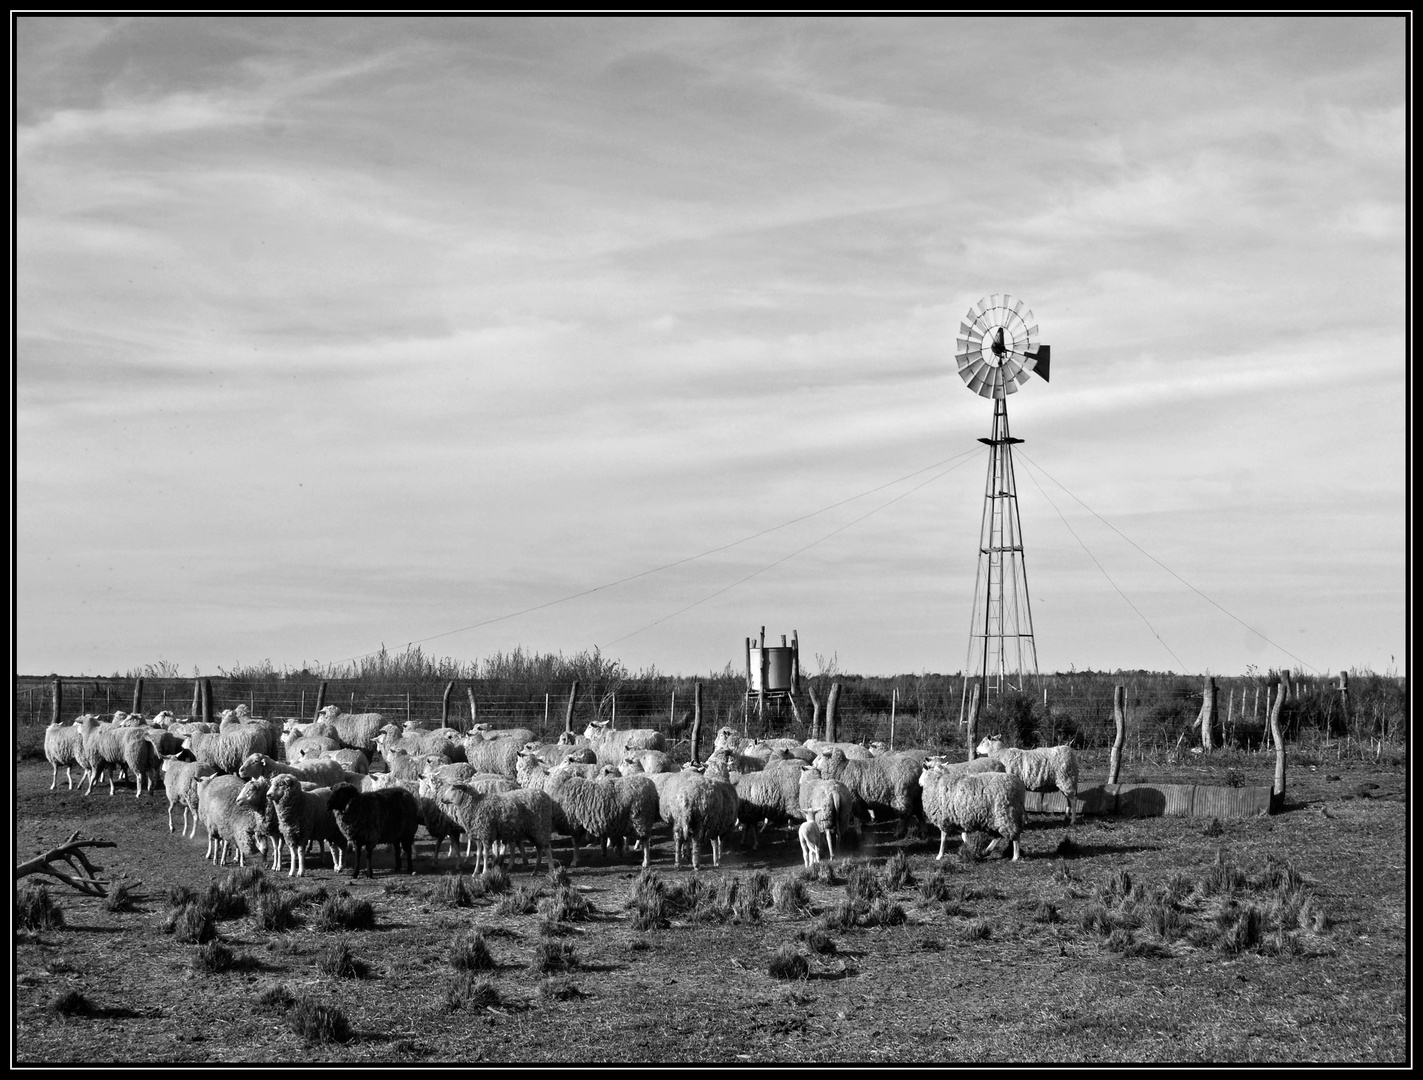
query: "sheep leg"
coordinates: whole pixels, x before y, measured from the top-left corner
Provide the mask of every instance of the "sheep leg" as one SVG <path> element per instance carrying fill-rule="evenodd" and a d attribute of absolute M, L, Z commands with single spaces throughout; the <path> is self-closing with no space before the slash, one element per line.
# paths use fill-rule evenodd
<path fill-rule="evenodd" d="M 170 832 L 170 836 L 174 831 L 173 814 L 174 804 L 170 802 L 168 812 L 168 823 Z"/>
<path fill-rule="evenodd" d="M 936 861 L 940 861 L 945 857 L 948 834 L 947 830 L 940 827 L 941 837 L 940 849 L 936 857 Z"/>
<path fill-rule="evenodd" d="M 52 782 L 50 790 L 53 791 L 56 789 L 57 783 L 58 764 L 53 762 L 53 769 Z M 65 770 L 68 776 L 68 769 Z"/>

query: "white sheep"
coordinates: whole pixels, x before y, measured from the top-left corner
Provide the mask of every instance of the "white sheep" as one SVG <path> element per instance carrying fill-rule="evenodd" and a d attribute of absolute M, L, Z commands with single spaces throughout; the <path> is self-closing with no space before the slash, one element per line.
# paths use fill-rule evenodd
<path fill-rule="evenodd" d="M 208 843 L 204 858 L 220 866 L 225 864 L 229 846 L 236 850 L 239 865 L 245 866 L 247 857 L 259 855 L 262 847 L 265 832 L 260 816 L 235 804 L 246 782 L 239 777 L 228 774 L 211 774 L 197 779 L 197 818 L 207 831 Z"/>
<path fill-rule="evenodd" d="M 678 771 L 680 767 L 675 763 L 669 754 L 661 750 L 631 750 L 624 756 L 623 762 L 627 763 L 636 762 L 645 774 L 652 774 Z"/>
<path fill-rule="evenodd" d="M 376 750 L 388 759 L 392 752 L 402 752 L 416 756 L 442 755 L 449 761 L 466 761 L 463 742 L 458 732 L 449 729 L 405 735 L 394 725 L 387 725 L 376 738 Z"/>
<path fill-rule="evenodd" d="M 270 869 L 275 872 L 280 871 L 282 862 L 283 840 L 280 833 L 275 811 L 268 800 L 269 779 L 265 777 L 257 777 L 247 780 L 236 797 L 235 804 L 238 808 L 256 813 L 262 821 L 265 835 L 272 843 L 273 852 Z M 291 865 L 295 867 L 296 857 L 294 851 L 291 855 Z"/>
<path fill-rule="evenodd" d="M 450 759 L 440 754 L 428 754 L 418 755 L 403 751 L 395 750 L 384 754 L 387 774 L 394 778 L 419 780 L 422 775 L 431 770 L 452 763 Z M 455 761 L 453 764 L 469 764 Z"/>
<path fill-rule="evenodd" d="M 463 750 L 463 759 L 483 773 L 496 773 L 512 779 L 516 777 L 516 767 L 521 745 L 512 740 L 495 739 L 485 740 L 477 736 L 469 736 L 460 745 Z"/>
<path fill-rule="evenodd" d="M 531 742 L 523 745 L 519 753 L 520 758 L 526 753 L 532 753 L 549 768 L 566 760 L 582 764 L 593 764 L 597 762 L 597 757 L 592 748 L 586 745 L 565 744 L 560 742 L 553 743 Z"/>
<path fill-rule="evenodd" d="M 485 794 L 466 784 L 456 783 L 444 789 L 440 797 L 441 804 L 449 816 L 466 832 L 466 857 L 472 841 L 475 849 L 474 873 L 490 869 L 490 854 L 495 843 L 511 845 L 519 851 L 522 866 L 527 869 L 528 861 L 523 845 L 526 840 L 534 844 L 537 855 L 534 871 L 541 870 L 546 853 L 552 867 L 551 841 L 553 806 L 551 797 L 543 791 L 520 789 L 510 792 Z"/>
<path fill-rule="evenodd" d="M 572 831 L 573 853 L 572 865 L 577 866 L 580 837 L 599 841 L 616 841 L 620 847 L 627 836 L 635 836 L 644 842 L 643 867 L 650 864 L 650 834 L 659 816 L 657 788 L 648 777 L 639 775 L 586 779 L 575 774 L 573 763 L 564 762 L 550 770 L 543 789 L 561 808 Z"/>
<path fill-rule="evenodd" d="M 357 714 L 341 713 L 336 705 L 327 705 L 318 714 L 318 719 L 327 723 L 336 729 L 338 737 L 343 746 L 363 751 L 369 755 L 375 751 L 375 740 L 384 724 L 384 719 L 381 713 L 361 713 Z"/>
<path fill-rule="evenodd" d="M 1007 772 L 1017 776 L 1028 790 L 1037 792 L 1059 790 L 1066 797 L 1067 807 L 1066 819 L 1070 825 L 1075 823 L 1079 771 L 1076 756 L 1070 745 L 1065 744 L 1052 747 L 1026 750 L 1006 747 L 1001 736 L 995 734 L 984 738 L 976 748 L 978 753 L 986 755 L 1001 762 Z"/>
<path fill-rule="evenodd" d="M 272 777 L 283 774 L 291 775 L 300 780 L 322 787 L 329 787 L 349 779 L 347 772 L 338 761 L 327 759 L 314 759 L 291 763 L 280 762 L 264 754 L 251 754 L 240 764 L 237 774 L 245 779 L 260 777 Z"/>
<path fill-rule="evenodd" d="M 146 779 L 150 793 L 154 791 L 161 761 L 153 745 L 139 728 L 100 724 L 85 730 L 79 749 L 80 763 L 84 767 L 88 780 L 85 794 L 91 794 L 95 783 L 107 772 L 111 797 L 114 793 L 114 774 L 117 768 L 124 767 L 135 779 L 136 797 L 142 795 Z"/>
<path fill-rule="evenodd" d="M 842 781 L 851 791 L 861 805 L 872 812 L 896 814 L 903 822 L 923 820 L 919 780 L 923 764 L 913 758 L 897 755 L 851 760 L 838 745 L 828 752 L 821 752 L 812 763 L 824 778 Z"/>
<path fill-rule="evenodd" d="M 480 722 L 472 725 L 468 737 L 478 737 L 486 741 L 497 739 L 504 739 L 514 741 L 521 747 L 535 741 L 537 737 L 531 729 L 521 727 L 517 728 L 499 729 L 494 728 L 488 723 Z"/>
<path fill-rule="evenodd" d="M 720 866 L 723 839 L 735 830 L 738 819 L 738 799 L 736 790 L 727 780 L 715 778 L 695 771 L 680 771 L 669 775 L 679 778 L 668 783 L 665 789 L 669 797 L 674 849 L 674 865 L 680 869 L 683 842 L 690 844 L 690 859 L 694 871 L 699 868 L 699 853 L 703 841 L 710 841 L 714 868 Z"/>
<path fill-rule="evenodd" d="M 662 734 L 654 729 L 610 729 L 610 721 L 593 721 L 586 727 L 583 737 L 594 751 L 600 764 L 611 764 L 615 766 L 621 763 L 628 752 L 635 750 L 665 750 L 665 740 Z"/>
<path fill-rule="evenodd" d="M 925 815 L 941 832 L 941 845 L 936 860 L 944 858 L 949 829 L 954 826 L 961 830 L 965 842 L 970 831 L 994 832 L 1002 842 L 1011 843 L 1014 861 L 1018 861 L 1020 852 L 1019 838 L 1023 830 L 1026 789 L 1021 780 L 1011 773 L 987 772 L 972 773 L 932 767 L 924 771 L 919 778 Z"/>
<path fill-rule="evenodd" d="M 182 834 L 190 837 L 197 827 L 197 814 L 196 781 L 201 777 L 216 774 L 216 767 L 202 763 L 183 761 L 175 757 L 167 757 L 162 760 L 161 768 L 168 804 L 168 821 L 170 833 L 174 832 L 173 812 L 175 805 L 181 804 L 183 808 L 182 823 Z M 192 816 L 192 826 L 189 830 L 189 814 L 191 810 Z"/>
<path fill-rule="evenodd" d="M 81 785 L 84 778 L 84 766 L 81 757 L 84 733 L 97 727 L 99 723 L 98 714 L 84 714 L 77 718 L 71 725 L 57 720 L 46 728 L 44 739 L 44 750 L 46 758 L 53 768 L 51 792 L 57 787 L 57 774 L 60 767 L 65 768 L 69 790 L 73 790 L 74 785 L 70 767 L 78 765 L 81 769 Z"/>
<path fill-rule="evenodd" d="M 802 745 L 813 752 L 817 756 L 828 753 L 836 749 L 841 750 L 845 757 L 850 760 L 868 760 L 873 756 L 869 747 L 859 743 L 841 742 L 830 742 L 814 739 L 806 739 Z"/>
<path fill-rule="evenodd" d="M 331 854 L 334 871 L 343 871 L 346 838 L 329 804 L 333 788 L 325 787 L 308 790 L 293 775 L 281 774 L 271 779 L 267 794 L 268 803 L 275 815 L 280 835 L 294 855 L 288 876 L 305 876 L 305 848 L 310 841 L 322 842 Z"/>
<path fill-rule="evenodd" d="M 801 816 L 807 819 L 815 817 L 824 836 L 830 858 L 834 858 L 834 842 L 837 837 L 843 845 L 846 835 L 856 830 L 855 812 L 857 804 L 855 795 L 844 782 L 826 778 L 813 766 L 801 765 L 799 800 Z"/>
<path fill-rule="evenodd" d="M 754 851 L 759 845 L 759 830 L 766 822 L 780 824 L 793 820 L 800 820 L 800 777 L 803 764 L 800 760 L 769 761 L 764 769 L 744 774 L 733 782 L 738 796 L 738 816 L 743 829 L 743 837 Z M 710 759 L 707 766 L 707 775 L 713 775 L 717 767 Z M 728 779 L 730 774 L 716 773 Z"/>
<path fill-rule="evenodd" d="M 237 724 L 215 734 L 191 734 L 184 739 L 183 748 L 193 754 L 196 761 L 214 765 L 223 773 L 236 773 L 246 759 L 254 753 L 269 754 L 267 730 L 254 725 Z"/>

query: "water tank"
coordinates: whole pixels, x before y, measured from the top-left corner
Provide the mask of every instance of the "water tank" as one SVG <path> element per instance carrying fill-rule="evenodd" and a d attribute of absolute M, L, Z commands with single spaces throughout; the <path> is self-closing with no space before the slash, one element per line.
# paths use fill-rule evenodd
<path fill-rule="evenodd" d="M 756 692 L 784 692 L 792 689 L 792 684 L 794 649 L 789 646 L 751 646 L 751 691 Z"/>

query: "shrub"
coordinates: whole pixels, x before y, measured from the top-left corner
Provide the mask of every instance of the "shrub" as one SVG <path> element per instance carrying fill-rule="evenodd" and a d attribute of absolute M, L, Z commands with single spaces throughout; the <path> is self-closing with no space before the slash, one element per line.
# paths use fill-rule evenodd
<path fill-rule="evenodd" d="M 269 986 L 257 995 L 256 1002 L 258 1008 L 267 1011 L 286 1012 L 291 1006 L 295 1000 L 288 987 L 284 984 L 276 984 Z"/>
<path fill-rule="evenodd" d="M 776 882 L 772 889 L 773 906 L 778 913 L 789 915 L 801 912 L 810 905 L 804 879 L 796 876 L 789 876 Z"/>
<path fill-rule="evenodd" d="M 456 873 L 441 876 L 435 883 L 432 889 L 432 899 L 439 903 L 454 907 L 471 907 L 476 899 L 482 895 L 482 890 L 477 890 L 473 879 L 463 874 Z"/>
<path fill-rule="evenodd" d="M 328 1042 L 346 1043 L 350 1038 L 349 1023 L 340 1008 L 305 997 L 297 1000 L 288 1015 L 291 1029 L 309 1045 Z"/>
<path fill-rule="evenodd" d="M 374 929 L 376 923 L 374 909 L 369 901 L 355 898 L 344 888 L 335 897 L 328 897 L 313 921 L 314 927 L 320 931 L 362 930 Z"/>
<path fill-rule="evenodd" d="M 59 994 L 50 1004 L 50 1009 L 63 1016 L 89 1015 L 94 1011 L 92 1004 L 80 991 L 69 989 Z"/>
<path fill-rule="evenodd" d="M 587 919 L 590 911 L 590 903 L 575 889 L 567 884 L 555 887 L 554 895 L 539 902 L 538 909 L 545 919 L 551 922 L 560 923 L 579 921 Z"/>
<path fill-rule="evenodd" d="M 129 912 L 134 910 L 134 901 L 131 893 L 127 885 L 121 883 L 114 888 L 105 899 L 103 906 L 108 911 L 117 913 L 122 912 Z"/>
<path fill-rule="evenodd" d="M 532 914 L 537 908 L 541 887 L 538 883 L 525 883 L 512 888 L 499 900 L 494 909 L 497 914 L 514 915 Z"/>
<path fill-rule="evenodd" d="M 775 950 L 770 959 L 768 969 L 772 977 L 783 980 L 803 980 L 809 977 L 809 962 L 792 944 L 784 943 Z"/>
<path fill-rule="evenodd" d="M 211 910 L 205 905 L 195 900 L 186 902 L 183 907 L 171 913 L 165 923 L 165 928 L 173 933 L 177 941 L 186 943 L 201 944 L 208 942 L 216 937 L 215 921 Z"/>
<path fill-rule="evenodd" d="M 803 941 L 810 950 L 817 954 L 832 954 L 836 952 L 837 947 L 834 940 L 822 929 L 818 927 L 812 927 L 798 932 L 797 939 Z"/>
<path fill-rule="evenodd" d="M 463 971 L 456 979 L 454 984 L 446 991 L 445 1006 L 448 1011 L 455 1011 L 466 1006 L 476 1010 L 500 1005 L 503 997 L 490 976 L 475 976 L 468 971 Z"/>
<path fill-rule="evenodd" d="M 897 902 L 882 896 L 876 898 L 863 918 L 863 925 L 868 927 L 875 926 L 894 926 L 901 925 L 905 922 L 907 917 L 904 908 Z"/>
<path fill-rule="evenodd" d="M 213 883 L 209 887 L 202 901 L 215 919 L 224 920 L 239 918 L 246 915 L 248 910 L 247 898 L 241 891 L 232 889 L 223 884 Z"/>
<path fill-rule="evenodd" d="M 872 867 L 864 863 L 855 863 L 847 870 L 845 884 L 847 898 L 852 902 L 858 901 L 869 903 L 884 894 L 884 887 L 881 880 Z"/>
<path fill-rule="evenodd" d="M 482 889 L 482 894 L 496 895 L 508 892 L 512 885 L 512 881 L 508 872 L 502 864 L 495 864 L 494 866 L 478 875 L 478 881 Z"/>
<path fill-rule="evenodd" d="M 328 975 L 340 978 L 365 978 L 369 972 L 368 965 L 354 956 L 346 942 L 338 941 L 332 943 L 320 953 L 317 959 L 317 967 Z"/>
<path fill-rule="evenodd" d="M 469 971 L 490 970 L 496 966 L 483 934 L 477 929 L 469 933 L 457 935 L 452 942 L 449 955 L 449 962 L 456 970 Z"/>
<path fill-rule="evenodd" d="M 64 918 L 62 910 L 52 899 L 46 886 L 22 884 L 17 887 L 15 895 L 15 904 L 17 923 L 20 928 L 31 930 L 42 930 L 61 929 L 64 925 Z"/>

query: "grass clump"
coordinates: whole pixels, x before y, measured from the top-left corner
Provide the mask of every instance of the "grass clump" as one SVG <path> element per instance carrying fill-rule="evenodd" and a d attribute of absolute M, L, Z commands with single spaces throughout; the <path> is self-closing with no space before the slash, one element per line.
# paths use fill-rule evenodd
<path fill-rule="evenodd" d="M 874 900 L 862 919 L 862 924 L 867 927 L 882 926 L 896 926 L 904 924 L 907 918 L 906 912 L 901 904 L 885 896 L 881 896 Z"/>
<path fill-rule="evenodd" d="M 814 866 L 815 880 L 820 884 L 826 886 L 833 886 L 841 884 L 841 879 L 837 872 L 836 864 L 832 861 L 825 860 L 818 863 Z"/>
<path fill-rule="evenodd" d="M 992 935 L 992 924 L 985 918 L 977 918 L 972 920 L 963 927 L 961 933 L 966 940 L 988 940 Z"/>
<path fill-rule="evenodd" d="M 512 886 L 512 880 L 507 869 L 501 863 L 497 863 L 492 867 L 479 874 L 477 879 L 482 890 L 481 895 L 498 895 L 508 892 Z"/>
<path fill-rule="evenodd" d="M 84 994 L 74 989 L 70 989 L 60 993 L 50 1004 L 50 1010 L 62 1016 L 80 1016 L 91 1015 L 94 1011 L 94 1007 Z"/>
<path fill-rule="evenodd" d="M 588 996 L 570 979 L 566 977 L 548 977 L 541 981 L 539 989 L 539 997 L 545 1001 L 564 1001 L 582 998 Z"/>
<path fill-rule="evenodd" d="M 793 874 L 779 880 L 773 886 L 771 892 L 773 907 L 779 914 L 792 915 L 805 911 L 810 905 L 804 877 Z"/>
<path fill-rule="evenodd" d="M 444 1004 L 447 1011 L 453 1012 L 462 1008 L 477 1009 L 485 1009 L 502 1004 L 502 995 L 490 976 L 476 976 L 468 971 L 463 971 L 455 980 L 454 984 L 446 991 Z"/>
<path fill-rule="evenodd" d="M 790 943 L 782 943 L 771 956 L 768 965 L 768 973 L 774 978 L 782 980 L 806 980 L 809 976 L 809 961 Z"/>
<path fill-rule="evenodd" d="M 450 965 L 459 971 L 471 971 L 492 970 L 496 965 L 482 932 L 477 929 L 469 933 L 457 935 L 451 943 L 449 958 Z"/>
<path fill-rule="evenodd" d="M 291 1006 L 296 1001 L 289 988 L 284 984 L 274 984 L 266 988 L 256 996 L 256 1005 L 262 1011 L 285 1013 Z"/>
<path fill-rule="evenodd" d="M 213 940 L 204 944 L 197 949 L 192 961 L 192 968 L 195 972 L 215 974 L 233 970 L 247 970 L 255 965 L 253 959 L 245 954 L 237 954 L 219 940 Z"/>
<path fill-rule="evenodd" d="M 811 952 L 821 955 L 834 954 L 837 950 L 836 943 L 825 930 L 816 925 L 798 932 L 797 939 L 804 942 L 806 946 Z"/>
<path fill-rule="evenodd" d="M 921 900 L 927 903 L 942 902 L 949 896 L 950 888 L 948 881 L 949 872 L 944 864 L 937 864 L 931 875 L 921 880 L 918 885 L 918 894 Z"/>
<path fill-rule="evenodd" d="M 246 892 L 260 887 L 265 881 L 263 870 L 257 867 L 239 867 L 229 870 L 222 882 L 222 888 L 229 892 Z"/>
<path fill-rule="evenodd" d="M 293 898 L 274 891 L 259 893 L 256 902 L 255 918 L 259 927 L 267 932 L 280 933 L 285 932 L 298 924 L 299 918 L 296 912 L 296 903 Z"/>
<path fill-rule="evenodd" d="M 890 892 L 913 886 L 915 881 L 908 858 L 903 851 L 898 851 L 886 861 L 881 873 L 881 878 L 886 890 Z"/>
<path fill-rule="evenodd" d="M 665 883 L 655 871 L 644 869 L 637 880 L 627 906 L 632 909 L 632 927 L 639 932 L 665 928 L 669 925 Z"/>
<path fill-rule="evenodd" d="M 536 947 L 529 965 L 530 969 L 540 974 L 555 974 L 578 968 L 579 962 L 573 944 L 544 937 Z"/>
<path fill-rule="evenodd" d="M 554 891 L 571 887 L 571 878 L 566 867 L 560 863 L 555 863 L 547 878 L 548 887 Z"/>
<path fill-rule="evenodd" d="M 212 910 L 199 900 L 189 900 L 180 908 L 170 912 L 164 923 L 164 931 L 173 933 L 175 940 L 185 943 L 203 944 L 216 938 L 216 926 Z"/>
<path fill-rule="evenodd" d="M 480 898 L 483 894 L 482 890 L 477 888 L 474 879 L 462 874 L 456 873 L 441 876 L 430 889 L 431 899 L 437 903 L 451 907 L 462 908 L 472 907 L 475 900 Z"/>
<path fill-rule="evenodd" d="M 121 883 L 114 888 L 105 899 L 103 905 L 105 910 L 116 913 L 130 912 L 136 909 L 133 896 L 127 885 Z"/>
<path fill-rule="evenodd" d="M 871 865 L 860 862 L 850 866 L 846 873 L 845 888 L 847 898 L 852 902 L 870 903 L 884 894 L 884 883 Z"/>
<path fill-rule="evenodd" d="M 307 997 L 298 999 L 288 1013 L 288 1021 L 291 1028 L 308 1045 L 332 1042 L 346 1043 L 351 1037 L 349 1024 L 343 1012 L 335 1006 Z"/>
<path fill-rule="evenodd" d="M 355 898 L 343 888 L 335 897 L 328 896 L 313 921 L 314 928 L 320 931 L 345 931 L 374 929 L 376 925 L 374 909 L 369 901 Z"/>
<path fill-rule="evenodd" d="M 859 924 L 860 909 L 853 902 L 846 900 L 829 908 L 817 919 L 817 925 L 827 931 L 837 930 L 842 931 L 854 929 Z"/>
<path fill-rule="evenodd" d="M 342 940 L 332 943 L 319 954 L 317 960 L 317 967 L 327 974 L 339 978 L 367 978 L 370 966 L 353 955 L 347 943 Z"/>
<path fill-rule="evenodd" d="M 248 903 L 246 895 L 240 890 L 229 888 L 226 884 L 214 883 L 209 886 L 202 901 L 216 920 L 228 920 L 243 917 L 248 913 Z"/>
<path fill-rule="evenodd" d="M 27 930 L 53 930 L 62 929 L 64 925 L 63 911 L 54 901 L 45 885 L 20 884 L 15 890 L 15 913 L 18 927 Z"/>
<path fill-rule="evenodd" d="M 1047 924 L 1056 924 L 1062 921 L 1061 914 L 1057 906 L 1050 902 L 1044 900 L 1037 903 L 1033 910 L 1033 917 L 1036 922 Z"/>
<path fill-rule="evenodd" d="M 545 920 L 554 923 L 568 923 L 586 920 L 589 916 L 591 906 L 585 897 L 569 884 L 555 886 L 552 896 L 539 901 L 538 910 Z"/>
<path fill-rule="evenodd" d="M 962 841 L 958 850 L 958 856 L 961 863 L 972 864 L 982 862 L 985 858 L 990 840 L 986 832 L 974 831 L 966 834 Z"/>
<path fill-rule="evenodd" d="M 537 908 L 542 886 L 536 883 L 525 883 L 511 888 L 495 905 L 495 913 L 505 915 L 524 915 L 533 913 Z"/>

